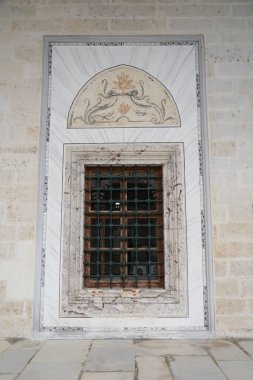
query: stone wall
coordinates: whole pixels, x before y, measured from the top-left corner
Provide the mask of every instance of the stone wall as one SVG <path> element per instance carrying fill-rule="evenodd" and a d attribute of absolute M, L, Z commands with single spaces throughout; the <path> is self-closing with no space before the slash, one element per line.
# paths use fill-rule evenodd
<path fill-rule="evenodd" d="M 253 104 L 253 0 L 72 0 L 0 0 L 0 37 L 1 57 L 0 86 L 0 134 L 1 138 L 0 153 L 1 176 L 0 189 L 0 336 L 32 336 L 32 312 L 35 266 L 35 241 L 38 158 L 42 73 L 42 35 L 109 35 L 132 34 L 149 35 L 184 34 L 204 34 L 206 49 L 207 92 L 212 202 L 214 273 L 215 282 L 216 336 L 253 336 L 253 138 L 252 108 Z"/>

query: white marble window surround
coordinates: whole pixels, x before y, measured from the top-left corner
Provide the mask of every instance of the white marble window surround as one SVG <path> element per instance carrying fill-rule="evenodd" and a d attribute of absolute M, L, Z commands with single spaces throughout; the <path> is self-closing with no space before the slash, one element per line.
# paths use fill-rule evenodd
<path fill-rule="evenodd" d="M 37 272 L 35 299 L 34 327 L 35 335 L 39 337 L 135 338 L 208 337 L 213 331 L 212 272 L 208 167 L 208 153 L 205 94 L 204 49 L 203 38 L 198 36 L 120 37 L 72 37 L 50 36 L 45 38 L 44 59 L 44 82 L 41 133 L 40 183 L 38 213 Z M 165 289 L 84 289 L 82 285 L 83 266 L 82 262 L 83 200 L 83 172 L 86 165 L 93 162 L 128 162 L 139 163 L 140 158 L 147 163 L 159 162 L 163 167 L 165 185 L 168 189 L 176 178 L 179 184 L 169 192 L 174 195 L 168 199 L 164 191 L 164 198 L 165 218 Z M 159 126 L 144 122 L 135 127 L 129 114 L 130 124 L 126 125 L 123 117 L 117 125 L 80 125 L 76 128 L 68 124 L 69 111 L 79 91 L 93 78 L 111 68 L 120 67 L 120 71 L 127 66 L 141 70 L 166 88 L 174 101 L 180 124 L 168 125 L 163 121 Z M 125 100 L 125 105 L 117 104 L 117 112 L 126 112 L 128 108 Z"/>
<path fill-rule="evenodd" d="M 172 144 L 159 144 L 65 144 L 64 149 L 64 199 L 62 212 L 63 216 L 63 238 L 61 254 L 62 258 L 61 301 L 60 316 L 87 317 L 115 315 L 124 317 L 132 315 L 140 315 L 151 316 L 158 315 L 187 317 L 188 313 L 186 229 L 185 221 L 184 153 L 182 143 Z M 85 166 L 90 165 L 163 165 L 164 238 L 165 284 L 165 289 L 84 289 L 83 284 L 83 239 L 84 223 L 83 219 L 85 194 L 84 189 L 84 182 Z"/>

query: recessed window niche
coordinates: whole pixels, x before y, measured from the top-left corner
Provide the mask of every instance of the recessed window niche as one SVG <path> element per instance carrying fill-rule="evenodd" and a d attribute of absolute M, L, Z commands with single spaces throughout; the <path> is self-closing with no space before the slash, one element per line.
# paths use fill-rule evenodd
<path fill-rule="evenodd" d="M 34 327 L 36 336 L 58 337 L 62 336 L 96 338 L 134 338 L 209 337 L 213 330 L 213 319 L 208 169 L 207 160 L 207 128 L 205 116 L 205 81 L 202 37 L 164 37 L 46 37 L 44 44 L 44 84 L 41 135 L 41 156 L 37 251 L 37 282 Z"/>
<path fill-rule="evenodd" d="M 184 156 L 183 143 L 138 144 L 68 144 L 64 145 L 65 177 L 63 204 L 63 226 L 61 306 L 61 316 L 84 317 L 116 315 L 124 317 L 132 315 L 145 316 L 164 315 L 188 317 L 186 232 L 185 217 Z M 132 189 L 123 195 L 118 195 L 118 203 L 123 202 L 123 210 L 113 212 L 109 200 L 94 203 L 101 209 L 98 222 L 90 221 L 89 215 L 94 215 L 94 211 L 85 211 L 89 196 L 86 171 L 93 166 L 106 173 L 104 168 L 117 169 L 115 178 L 123 178 L 121 188 L 127 187 L 126 178 L 134 180 Z M 140 179 L 144 178 L 144 167 L 149 173 L 154 165 L 161 167 L 159 189 L 160 194 L 158 204 L 152 211 L 151 199 L 146 197 L 146 202 L 137 199 L 136 178 L 131 175 L 122 174 L 122 168 L 127 165 L 128 170 L 138 170 Z M 161 259 L 146 259 L 146 266 L 150 267 L 159 264 L 152 278 L 151 273 L 128 273 L 129 262 L 133 262 L 130 255 L 148 252 L 149 256 L 158 252 Z M 103 254 L 112 256 L 113 252 L 123 256 L 119 265 L 119 273 L 115 273 L 113 282 L 120 281 L 120 286 L 110 287 L 110 270 L 105 274 L 95 270 L 104 261 Z M 101 236 L 101 231 L 90 236 L 91 225 L 104 227 L 103 218 L 107 218 L 109 224 L 116 220 L 120 229 L 118 233 L 118 249 L 110 249 L 110 229 L 106 236 Z M 94 258 L 93 263 L 94 284 L 90 280 L 90 287 L 85 285 L 85 250 L 91 251 Z M 156 231 L 151 232 L 151 228 L 142 234 L 140 229 L 147 223 L 156 225 Z M 130 221 L 131 226 L 126 233 L 126 220 L 122 221 L 122 215 Z M 136 237 L 135 242 L 130 241 L 129 233 L 131 227 L 135 227 L 131 235 Z M 155 273 L 162 272 L 162 280 L 158 284 Z M 143 259 L 139 257 L 134 260 L 141 267 Z M 140 201 L 144 210 L 136 209 Z M 142 243 L 144 247 L 137 247 L 138 240 Z M 106 189 L 109 194 L 112 189 L 107 185 Z M 101 241 L 108 238 L 108 245 Z M 109 269 L 110 256 L 106 261 Z M 85 247 L 86 240 L 91 248 Z M 151 173 L 149 182 L 155 176 Z M 106 192 L 102 188 L 99 192 Z M 135 192 L 132 197 L 130 191 Z"/>

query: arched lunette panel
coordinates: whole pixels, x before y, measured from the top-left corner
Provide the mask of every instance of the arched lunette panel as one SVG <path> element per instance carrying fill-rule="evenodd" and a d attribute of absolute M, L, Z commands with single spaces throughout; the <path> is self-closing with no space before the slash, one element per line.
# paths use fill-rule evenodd
<path fill-rule="evenodd" d="M 70 108 L 68 116 L 68 128 L 111 127 L 146 127 L 159 126 L 176 127 L 180 127 L 180 117 L 177 106 L 172 96 L 165 86 L 153 76 L 138 68 L 126 65 L 118 65 L 98 73 L 85 84 L 77 94 Z"/>

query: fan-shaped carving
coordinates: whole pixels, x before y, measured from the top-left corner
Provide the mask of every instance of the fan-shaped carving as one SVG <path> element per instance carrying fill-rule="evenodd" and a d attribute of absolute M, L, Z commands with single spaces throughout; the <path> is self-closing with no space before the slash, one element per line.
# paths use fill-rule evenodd
<path fill-rule="evenodd" d="M 68 120 L 68 128 L 107 127 L 128 126 L 132 127 L 149 126 L 159 126 L 180 127 L 180 116 L 175 102 L 169 91 L 155 78 L 146 72 L 135 67 L 124 65 L 119 65 L 103 71 L 97 74 L 83 86 L 76 96 L 69 111 Z"/>

